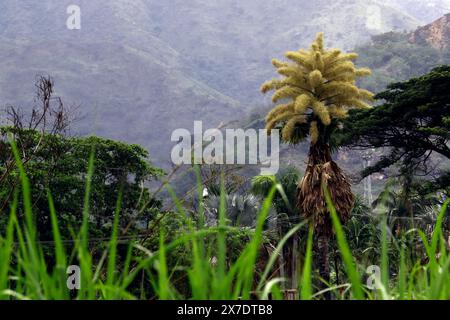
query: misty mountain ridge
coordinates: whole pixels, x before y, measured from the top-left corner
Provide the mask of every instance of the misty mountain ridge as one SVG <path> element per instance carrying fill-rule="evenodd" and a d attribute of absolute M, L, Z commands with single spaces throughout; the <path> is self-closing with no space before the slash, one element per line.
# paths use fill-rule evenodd
<path fill-rule="evenodd" d="M 175 128 L 192 128 L 193 120 L 203 120 L 207 126 L 214 127 L 220 123 L 242 118 L 250 108 L 269 103 L 258 91 L 261 83 L 275 74 L 269 59 L 282 56 L 283 52 L 308 45 L 317 31 L 325 31 L 327 46 L 349 49 L 370 40 L 371 36 L 394 30 L 398 31 L 411 30 L 427 23 L 432 15 L 443 15 L 446 1 L 428 1 L 427 14 L 412 10 L 412 0 L 384 1 L 369 0 L 311 1 L 280 0 L 259 2 L 255 1 L 221 0 L 160 1 L 152 0 L 78 1 L 82 14 L 82 29 L 75 31 L 66 29 L 66 8 L 74 1 L 24 0 L 19 2 L 8 1 L 0 5 L 0 97 L 2 104 L 29 105 L 32 100 L 34 79 L 37 74 L 49 74 L 55 78 L 57 92 L 66 102 L 78 105 L 83 116 L 75 125 L 78 134 L 94 134 L 143 145 L 149 149 L 156 164 L 167 166 L 171 148 L 170 135 Z M 422 5 L 425 1 L 414 1 L 415 7 Z"/>

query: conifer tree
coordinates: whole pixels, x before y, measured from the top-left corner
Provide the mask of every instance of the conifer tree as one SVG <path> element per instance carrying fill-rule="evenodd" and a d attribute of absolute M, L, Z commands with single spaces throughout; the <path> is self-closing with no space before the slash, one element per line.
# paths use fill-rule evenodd
<path fill-rule="evenodd" d="M 283 102 L 270 111 L 266 118 L 266 129 L 270 131 L 275 128 L 280 128 L 282 140 L 288 143 L 298 143 L 309 136 L 311 140 L 307 168 L 304 176 L 298 185 L 297 207 L 300 213 L 310 220 L 314 226 L 320 258 L 319 268 L 322 278 L 329 279 L 328 260 L 328 243 L 333 230 L 322 187 L 326 187 L 330 193 L 338 214 L 342 223 L 346 223 L 354 204 L 354 197 L 348 180 L 342 171 L 332 159 L 330 143 L 333 133 L 343 119 L 347 117 L 347 111 L 352 108 L 365 109 L 370 108 L 369 104 L 373 99 L 373 93 L 356 87 L 356 80 L 361 77 L 370 75 L 371 71 L 365 68 L 357 69 L 353 62 L 357 57 L 356 53 L 344 53 L 336 49 L 326 50 L 324 46 L 323 34 L 319 33 L 308 51 L 303 49 L 284 54 L 289 61 L 285 62 L 274 59 L 272 63 L 282 77 L 267 82 L 262 85 L 261 90 L 264 94 L 274 89 L 273 103 Z"/>

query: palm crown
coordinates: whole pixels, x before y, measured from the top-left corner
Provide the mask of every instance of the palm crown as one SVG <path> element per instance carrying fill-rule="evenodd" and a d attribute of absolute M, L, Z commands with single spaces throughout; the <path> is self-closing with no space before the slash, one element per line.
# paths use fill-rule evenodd
<path fill-rule="evenodd" d="M 370 69 L 364 68 L 356 68 L 353 61 L 359 56 L 355 53 L 344 53 L 336 49 L 325 50 L 324 46 L 323 33 L 319 33 L 309 50 L 289 51 L 285 55 L 291 62 L 283 62 L 276 59 L 271 61 L 283 78 L 270 80 L 264 83 L 260 89 L 264 93 L 275 89 L 272 99 L 275 104 L 282 100 L 287 100 L 286 104 L 280 104 L 270 111 L 266 118 L 266 129 L 270 131 L 278 126 L 282 127 L 282 139 L 287 142 L 295 142 L 295 130 L 298 125 L 309 125 L 309 134 L 313 144 L 317 142 L 320 134 L 320 126 L 327 127 L 336 119 L 344 119 L 347 115 L 347 111 L 352 108 L 370 108 L 368 102 L 373 101 L 373 93 L 356 87 L 356 78 L 371 75 Z"/>

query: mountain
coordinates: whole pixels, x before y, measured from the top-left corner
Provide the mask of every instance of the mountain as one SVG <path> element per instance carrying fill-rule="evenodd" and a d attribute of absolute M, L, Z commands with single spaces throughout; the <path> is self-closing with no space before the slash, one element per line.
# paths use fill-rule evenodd
<path fill-rule="evenodd" d="M 400 10 L 410 15 L 415 17 L 423 22 L 423 24 L 427 24 L 437 19 L 450 12 L 450 0 L 419 0 L 421 1 L 413 0 L 385 0 L 384 3 L 398 8 Z"/>
<path fill-rule="evenodd" d="M 420 28 L 411 34 L 410 41 L 413 43 L 426 43 L 430 45 L 435 48 L 443 50 L 450 47 L 450 13 L 430 24 Z"/>
<path fill-rule="evenodd" d="M 274 75 L 270 60 L 274 57 L 281 57 L 286 50 L 296 50 L 310 44 L 317 32 L 325 32 L 327 45 L 347 49 L 354 48 L 357 44 L 369 42 L 371 36 L 394 30 L 398 31 L 413 30 L 424 22 L 397 9 L 375 0 L 314 0 L 243 1 L 237 0 L 189 0 L 171 0 L 169 1 L 150 1 L 151 29 L 163 40 L 168 43 L 185 57 L 192 68 L 191 72 L 202 82 L 206 82 L 217 90 L 246 104 L 254 104 L 261 100 L 259 89 L 262 82 Z"/>
<path fill-rule="evenodd" d="M 75 123 L 77 132 L 84 134 L 97 134 L 111 138 L 141 144 L 152 150 L 152 158 L 161 165 L 170 153 L 170 134 L 175 128 L 191 127 L 194 119 L 202 120 L 215 126 L 222 120 L 230 119 L 239 114 L 239 103 L 183 72 L 184 58 L 175 50 L 145 29 L 145 22 L 149 19 L 143 2 L 136 1 L 132 7 L 128 1 L 81 1 L 82 27 L 79 31 L 67 30 L 66 25 L 66 7 L 74 1 L 41 1 L 26 0 L 19 2 L 8 2 L 0 4 L 0 20 L 2 24 L 0 34 L 0 95 L 2 103 L 25 105 L 30 104 L 36 74 L 49 74 L 54 77 L 58 93 L 67 102 L 78 105 L 81 118 Z"/>
<path fill-rule="evenodd" d="M 389 83 L 401 81 L 427 73 L 433 68 L 442 64 L 450 64 L 450 52 L 447 47 L 450 43 L 450 14 L 448 14 L 425 26 L 419 28 L 414 31 L 405 33 L 398 33 L 392 32 L 372 37 L 371 42 L 356 49 L 359 54 L 358 64 L 362 66 L 369 66 L 373 71 L 373 75 L 363 80 L 362 85 L 375 92 L 382 91 Z"/>
<path fill-rule="evenodd" d="M 22 0 L 0 2 L 0 103 L 26 106 L 32 103 L 33 85 L 36 74 L 49 74 L 54 77 L 58 93 L 65 101 L 79 106 L 80 118 L 75 124 L 75 132 L 79 134 L 94 134 L 143 145 L 148 148 L 156 164 L 167 166 L 171 148 L 170 133 L 177 128 L 192 128 L 194 120 L 204 120 L 205 126 L 214 127 L 223 122 L 241 118 L 251 107 L 268 103 L 258 90 L 261 83 L 275 74 L 270 63 L 271 58 L 282 56 L 283 52 L 308 45 L 317 31 L 325 31 L 328 45 L 350 48 L 370 40 L 371 36 L 392 30 L 412 30 L 425 23 L 418 14 L 405 13 L 399 5 L 379 0 L 280 0 L 276 1 L 202 0 L 151 0 L 75 1 L 81 8 L 81 30 L 66 29 L 67 7 L 73 4 L 73 0 Z"/>

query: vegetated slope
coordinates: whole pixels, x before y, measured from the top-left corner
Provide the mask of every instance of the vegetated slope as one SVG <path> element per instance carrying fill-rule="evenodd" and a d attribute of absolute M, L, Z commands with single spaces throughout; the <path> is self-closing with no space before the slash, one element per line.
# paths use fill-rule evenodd
<path fill-rule="evenodd" d="M 409 33 L 389 33 L 373 37 L 371 43 L 357 48 L 357 51 L 360 55 L 358 64 L 371 67 L 374 75 L 364 80 L 363 84 L 370 89 L 376 92 L 383 90 L 389 83 L 404 80 L 424 74 L 428 72 L 433 68 L 441 64 L 450 64 L 450 53 L 449 49 L 450 41 L 450 13 L 434 22 Z"/>
<path fill-rule="evenodd" d="M 151 18 L 150 23 L 155 34 L 176 49 L 188 60 L 192 73 L 218 90 L 246 104 L 250 104 L 261 100 L 258 89 L 262 81 L 271 76 L 272 70 L 270 63 L 271 58 L 281 56 L 286 50 L 296 50 L 309 44 L 319 31 L 325 32 L 327 45 L 347 49 L 354 48 L 357 44 L 369 41 L 371 36 L 393 30 L 414 30 L 422 21 L 384 3 L 372 0 L 314 0 L 245 1 L 233 0 L 193 0 L 187 1 L 179 0 L 161 1 L 151 0 L 149 5 Z"/>
<path fill-rule="evenodd" d="M 309 43 L 317 31 L 325 31 L 328 45 L 349 48 L 366 41 L 372 35 L 392 30 L 410 30 L 423 23 L 420 17 L 407 14 L 387 1 L 365 0 L 281 0 L 277 1 L 201 0 L 182 1 L 178 0 L 114 0 L 80 0 L 75 3 L 81 7 L 81 31 L 71 31 L 66 28 L 67 8 L 73 1 L 24 0 L 20 1 L 5 1 L 0 4 L 0 103 L 5 104 L 26 105 L 31 99 L 35 75 L 39 73 L 51 74 L 55 79 L 58 94 L 69 102 L 81 105 L 79 109 L 83 117 L 77 122 L 75 131 L 80 134 L 94 133 L 111 138 L 142 144 L 149 149 L 157 164 L 168 164 L 171 146 L 170 135 L 173 129 L 182 127 L 191 128 L 194 120 L 204 120 L 206 126 L 214 127 L 223 121 L 238 119 L 250 106 L 266 102 L 258 90 L 261 83 L 274 75 L 270 59 L 281 56 L 285 50 L 295 50 Z"/>
<path fill-rule="evenodd" d="M 194 120 L 202 120 L 214 127 L 220 123 L 238 116 L 240 110 L 237 102 L 183 72 L 184 61 L 178 52 L 141 27 L 148 19 L 143 1 L 130 2 L 121 0 L 112 2 L 106 1 L 81 1 L 82 15 L 82 29 L 76 32 L 66 29 L 66 8 L 72 1 L 44 1 L 37 3 L 33 1 L 9 2 L 0 4 L 0 74 L 0 101 L 4 104 L 26 105 L 30 103 L 34 90 L 33 85 L 36 74 L 50 74 L 55 78 L 57 92 L 65 101 L 78 105 L 81 117 L 76 124 L 76 131 L 85 134 L 96 134 L 143 145 L 149 149 L 156 163 L 165 165 L 170 155 L 170 134 L 174 129 L 182 127 L 191 128 Z"/>

